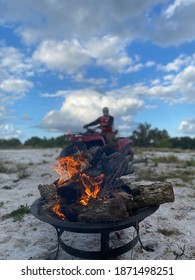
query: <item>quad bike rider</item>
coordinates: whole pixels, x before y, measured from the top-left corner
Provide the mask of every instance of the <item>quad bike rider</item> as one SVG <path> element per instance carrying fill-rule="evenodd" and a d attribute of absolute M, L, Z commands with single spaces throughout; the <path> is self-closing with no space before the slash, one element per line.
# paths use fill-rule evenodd
<path fill-rule="evenodd" d="M 95 149 L 99 148 L 99 152 L 105 152 L 106 155 L 109 155 L 117 151 L 118 152 L 129 153 L 133 158 L 133 152 L 130 147 L 132 143 L 130 139 L 123 137 L 116 137 L 118 131 L 114 131 L 113 127 L 114 123 L 114 117 L 109 115 L 109 109 L 105 106 L 102 111 L 103 111 L 103 116 L 100 116 L 99 118 L 92 122 L 82 127 L 88 130 L 84 133 L 74 134 L 70 134 L 65 137 L 66 143 L 68 144 L 61 152 L 59 157 L 64 157 L 71 154 L 75 153 L 79 150 L 82 150 L 95 148 Z M 87 127 L 98 125 L 100 125 L 94 129 L 90 129 Z M 97 132 L 96 129 L 101 129 L 101 132 Z"/>
<path fill-rule="evenodd" d="M 113 129 L 114 121 L 114 117 L 109 115 L 109 109 L 106 107 L 104 107 L 102 111 L 103 112 L 103 116 L 100 116 L 99 118 L 92 122 L 83 126 L 83 127 L 87 129 L 88 127 L 92 126 L 99 125 L 98 129 L 99 128 L 101 129 L 101 133 L 105 140 L 106 144 L 108 144 L 115 140 L 114 139 L 116 134 Z"/>

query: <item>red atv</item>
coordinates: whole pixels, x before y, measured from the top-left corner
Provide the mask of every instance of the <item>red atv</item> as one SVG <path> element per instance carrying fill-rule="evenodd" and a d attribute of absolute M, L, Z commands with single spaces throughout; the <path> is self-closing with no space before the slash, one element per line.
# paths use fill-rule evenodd
<path fill-rule="evenodd" d="M 128 153 L 132 155 L 133 157 L 133 152 L 131 149 L 132 140 L 129 139 L 124 137 L 116 137 L 116 143 L 118 143 L 110 148 L 108 144 L 106 144 L 105 140 L 102 134 L 94 129 L 89 129 L 89 127 L 85 133 L 71 134 L 65 136 L 65 140 L 67 145 L 61 152 L 59 157 L 64 157 L 73 153 L 84 148 L 90 149 L 94 147 L 105 147 L 105 152 L 106 154 L 110 154 L 117 151 L 122 152 L 128 149 Z"/>

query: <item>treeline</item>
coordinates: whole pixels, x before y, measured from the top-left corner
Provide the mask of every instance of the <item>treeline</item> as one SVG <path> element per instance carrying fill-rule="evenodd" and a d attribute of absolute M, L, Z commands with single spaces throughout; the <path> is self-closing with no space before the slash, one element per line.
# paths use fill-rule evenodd
<path fill-rule="evenodd" d="M 169 148 L 190 149 L 195 149 L 195 138 L 191 138 L 186 136 L 182 137 L 170 137 L 167 131 L 165 130 L 160 130 L 157 128 L 151 128 L 151 124 L 145 123 L 139 125 L 137 130 L 134 130 L 131 137 L 129 137 L 133 140 L 134 146 L 143 147 L 148 147 L 165 148 Z"/>
<path fill-rule="evenodd" d="M 189 149 L 195 149 L 195 138 L 191 138 L 186 136 L 182 137 L 170 137 L 166 130 L 160 130 L 157 128 L 152 128 L 150 124 L 145 123 L 139 125 L 137 129 L 133 131 L 132 135 L 127 138 L 133 139 L 133 146 L 142 147 L 170 148 Z M 65 134 L 56 138 L 51 138 L 47 139 L 47 138 L 32 137 L 23 143 L 19 139 L 15 138 L 4 140 L 6 139 L 0 139 L 0 148 L 39 148 L 46 148 L 59 147 L 61 148 L 65 146 Z"/>
<path fill-rule="evenodd" d="M 0 139 L 0 148 L 26 148 L 24 147 L 31 148 L 46 148 L 59 147 L 63 147 L 65 144 L 65 139 L 64 141 L 65 135 L 63 135 L 56 138 L 53 137 L 48 139 L 46 138 L 32 137 L 24 142 L 23 144 L 19 139 L 15 138 L 4 140 L 6 139 Z"/>

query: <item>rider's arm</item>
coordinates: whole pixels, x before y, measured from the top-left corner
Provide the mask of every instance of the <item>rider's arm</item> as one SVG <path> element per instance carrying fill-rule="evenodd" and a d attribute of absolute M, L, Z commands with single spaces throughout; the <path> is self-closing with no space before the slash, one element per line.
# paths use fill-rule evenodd
<path fill-rule="evenodd" d="M 99 124 L 99 118 L 94 121 L 90 123 L 85 125 L 84 127 L 94 126 L 95 125 Z"/>

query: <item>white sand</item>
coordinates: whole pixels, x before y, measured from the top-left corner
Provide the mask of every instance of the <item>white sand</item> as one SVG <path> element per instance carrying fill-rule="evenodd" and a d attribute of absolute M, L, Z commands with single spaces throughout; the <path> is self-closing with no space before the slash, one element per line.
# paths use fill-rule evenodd
<path fill-rule="evenodd" d="M 58 174 L 50 166 L 56 163 L 55 158 L 59 155 L 60 149 L 36 149 L 32 150 L 0 150 L 0 162 L 13 170 L 13 166 L 17 167 L 20 164 L 27 165 L 29 176 L 23 179 L 18 180 L 18 172 L 6 173 L 0 173 L 0 203 L 3 203 L 0 208 L 0 259 L 5 260 L 53 259 L 55 255 L 57 243 L 57 238 L 55 229 L 50 225 L 40 221 L 31 214 L 26 214 L 22 220 L 14 222 L 12 217 L 4 219 L 5 215 L 15 210 L 21 205 L 31 205 L 40 195 L 37 186 L 40 184 L 46 184 L 51 183 L 58 179 Z M 163 204 L 155 213 L 140 223 L 140 232 L 142 243 L 154 251 L 146 251 L 142 249 L 139 243 L 130 251 L 118 257 L 118 259 L 153 260 L 159 259 L 163 260 L 182 259 L 195 259 L 195 179 L 187 183 L 178 178 L 168 178 L 167 181 L 172 181 L 175 195 L 175 202 Z M 99 250 L 99 246 L 100 238 L 99 234 L 80 234 L 64 232 L 63 236 L 63 240 L 70 245 L 76 248 L 87 250 Z M 133 227 L 119 232 L 121 237 L 120 240 L 114 232 L 110 237 L 110 246 L 118 246 L 132 239 L 135 233 Z M 148 168 L 143 164 L 137 164 L 136 168 L 142 169 L 149 168 L 154 168 L 160 173 L 164 171 L 170 172 L 171 168 L 176 171 L 177 165 L 160 164 L 155 168 L 150 161 Z M 187 153 L 183 152 L 173 154 L 184 160 L 189 159 L 194 157 L 195 153 Z M 58 259 L 77 259 L 61 249 L 59 250 Z M 142 155 L 150 158 L 156 156 L 166 156 L 166 153 L 149 152 Z M 164 234 L 169 231 L 170 235 Z M 189 167 L 190 169 L 195 167 Z"/>

